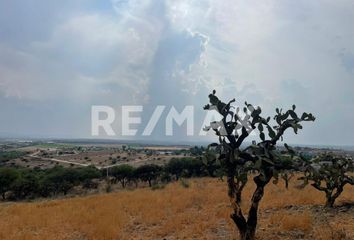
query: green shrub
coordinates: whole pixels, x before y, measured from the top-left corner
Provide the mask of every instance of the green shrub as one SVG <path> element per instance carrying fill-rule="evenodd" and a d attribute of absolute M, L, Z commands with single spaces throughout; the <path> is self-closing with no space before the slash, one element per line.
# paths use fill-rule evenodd
<path fill-rule="evenodd" d="M 15 169 L 7 168 L 4 168 L 0 169 L 0 193 L 2 196 L 3 200 L 5 200 L 5 195 L 11 188 L 11 187 L 16 180 L 19 176 L 18 171 Z"/>
<path fill-rule="evenodd" d="M 26 153 L 21 151 L 2 151 L 4 152 L 0 152 L 0 162 L 6 162 L 13 159 L 19 158 L 25 155 L 26 155 Z"/>

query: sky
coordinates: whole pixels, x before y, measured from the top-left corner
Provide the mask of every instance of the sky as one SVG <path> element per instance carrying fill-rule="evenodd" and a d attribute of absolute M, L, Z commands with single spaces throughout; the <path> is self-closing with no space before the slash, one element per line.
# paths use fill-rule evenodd
<path fill-rule="evenodd" d="M 353 0 L 291 1 L 192 0 L 65 0 L 59 1 L 49 0 L 0 0 L 0 137 L 91 138 L 91 105 L 106 105 L 116 109 L 116 120 L 113 125 L 119 139 L 121 130 L 121 105 L 142 105 L 144 109 L 136 138 L 140 138 L 143 130 L 157 104 L 167 106 L 150 139 L 167 141 L 212 139 L 214 137 L 186 136 L 186 124 L 176 129 L 174 136 L 164 136 L 164 117 L 173 105 L 179 112 L 187 105 L 193 105 L 195 110 L 195 128 L 198 133 L 206 113 L 202 109 L 208 102 L 208 94 L 214 89 L 223 101 L 236 97 L 236 104 L 242 105 L 244 101 L 261 106 L 265 115 L 274 115 L 276 107 L 289 108 L 296 103 L 298 111 L 312 112 L 317 118 L 314 123 L 306 123 L 300 134 L 286 133 L 286 142 L 301 144 L 354 145 L 354 93 L 354 4 Z M 103 132 L 98 138 L 108 138 Z"/>

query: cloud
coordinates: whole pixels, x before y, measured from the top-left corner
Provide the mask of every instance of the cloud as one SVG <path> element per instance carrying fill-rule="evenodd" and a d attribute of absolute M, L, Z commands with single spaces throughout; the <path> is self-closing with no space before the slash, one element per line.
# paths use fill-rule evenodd
<path fill-rule="evenodd" d="M 307 127 L 298 138 L 289 137 L 289 141 L 336 143 L 354 143 L 347 133 L 354 115 L 348 110 L 354 101 L 352 91 L 354 87 L 353 72 L 354 32 L 351 25 L 354 20 L 354 4 L 349 1 L 324 1 L 320 3 L 304 1 L 235 1 L 231 0 L 211 1 L 183 0 L 179 1 L 169 0 L 164 1 L 142 0 L 82 1 L 44 2 L 34 9 L 34 2 L 15 1 L 0 7 L 0 100 L 13 107 L 12 113 L 17 109 L 23 109 L 24 104 L 31 103 L 27 116 L 23 116 L 23 125 L 34 126 L 33 122 L 26 124 L 26 119 L 34 119 L 37 109 L 49 105 L 62 111 L 57 120 L 41 115 L 55 126 L 61 125 L 64 118 L 75 119 L 81 112 L 85 126 L 89 126 L 88 109 L 91 104 L 104 104 L 116 106 L 127 104 L 143 104 L 149 111 L 157 104 L 174 105 L 178 108 L 193 103 L 197 109 L 206 103 L 208 93 L 214 88 L 225 100 L 235 97 L 240 102 L 247 101 L 264 106 L 264 111 L 272 113 L 275 106 L 287 107 L 295 102 L 301 110 L 311 111 L 319 117 L 313 127 Z M 331 127 L 344 134 L 333 140 L 330 132 L 324 131 Z M 87 136 L 90 130 L 80 128 L 79 134 Z M 197 116 L 204 116 L 202 111 L 198 109 Z M 17 128 L 5 124 L 2 128 Z M 3 116 L 3 120 L 9 123 L 8 119 Z M 36 125 L 37 132 L 42 130 Z"/>
<path fill-rule="evenodd" d="M 114 18 L 103 16 L 96 14 L 92 15 L 88 14 L 74 17 L 58 25 L 46 41 L 34 41 L 25 51 L 4 47 L 0 48 L 3 61 L 1 66 L 2 74 L 0 81 L 3 91 L 6 96 L 34 99 L 60 98 L 67 94 L 74 98 L 79 97 L 81 93 L 90 96 L 96 96 L 96 87 L 108 84 L 116 84 L 134 94 L 144 91 L 138 87 L 144 88 L 146 76 L 146 66 L 153 53 L 144 41 L 133 28 L 125 28 L 117 23 Z M 82 91 L 83 85 L 87 92 Z"/>

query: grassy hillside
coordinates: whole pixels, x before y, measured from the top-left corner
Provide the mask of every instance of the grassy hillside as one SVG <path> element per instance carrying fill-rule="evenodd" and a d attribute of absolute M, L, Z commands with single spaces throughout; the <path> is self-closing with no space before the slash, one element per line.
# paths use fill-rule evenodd
<path fill-rule="evenodd" d="M 226 184 L 216 179 L 205 178 L 189 180 L 189 187 L 178 182 L 172 183 L 162 189 L 154 190 L 147 188 L 108 194 L 32 203 L 0 204 L 0 239 L 5 240 L 65 239 L 69 240 L 92 239 L 98 240 L 119 239 L 237 239 L 238 233 L 229 218 L 230 210 L 228 202 Z M 257 235 L 259 239 L 354 239 L 354 208 L 345 203 L 354 202 L 354 187 L 348 187 L 338 201 L 339 207 L 333 210 L 323 210 L 321 206 L 325 200 L 323 195 L 310 187 L 300 190 L 294 187 L 293 182 L 288 190 L 284 189 L 282 181 L 277 185 L 269 185 L 261 205 L 260 220 Z M 254 186 L 250 181 L 243 197 L 249 198 Z"/>

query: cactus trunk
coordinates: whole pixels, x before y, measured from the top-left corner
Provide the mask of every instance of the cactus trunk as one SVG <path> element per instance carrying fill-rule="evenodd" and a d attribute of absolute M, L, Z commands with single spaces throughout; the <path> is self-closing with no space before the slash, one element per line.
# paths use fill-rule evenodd
<path fill-rule="evenodd" d="M 264 187 L 268 184 L 272 176 L 269 172 L 262 181 L 259 175 L 254 178 L 254 182 L 256 183 L 257 187 L 252 197 L 252 203 L 248 215 L 247 219 L 243 216 L 241 206 L 240 207 L 242 188 L 240 192 L 240 190 L 235 183 L 234 178 L 230 176 L 228 177 L 229 195 L 234 212 L 231 217 L 237 227 L 239 231 L 241 240 L 255 240 L 256 229 L 258 220 L 258 210 L 259 204 L 264 194 Z"/>
<path fill-rule="evenodd" d="M 255 238 L 255 228 L 253 229 L 247 229 L 245 233 L 244 231 L 244 233 L 240 235 L 241 240 L 254 240 Z"/>

